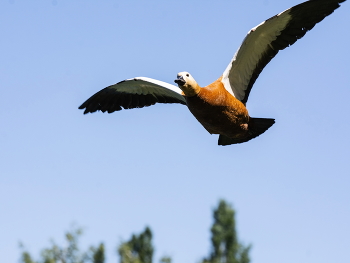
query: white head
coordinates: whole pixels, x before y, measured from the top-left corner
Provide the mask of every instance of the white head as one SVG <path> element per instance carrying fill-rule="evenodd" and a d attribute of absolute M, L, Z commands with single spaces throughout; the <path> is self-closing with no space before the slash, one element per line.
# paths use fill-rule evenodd
<path fill-rule="evenodd" d="M 177 83 L 179 88 L 183 91 L 185 95 L 189 97 L 197 95 L 200 91 L 201 88 L 200 87 L 191 75 L 187 72 L 181 72 L 177 74 L 177 79 L 173 82 Z"/>

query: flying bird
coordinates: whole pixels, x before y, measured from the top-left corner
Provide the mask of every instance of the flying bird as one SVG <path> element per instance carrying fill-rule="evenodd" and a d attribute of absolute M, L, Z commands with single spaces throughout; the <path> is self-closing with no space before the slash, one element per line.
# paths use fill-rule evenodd
<path fill-rule="evenodd" d="M 175 81 L 177 86 L 146 77 L 139 77 L 127 79 L 105 88 L 93 95 L 82 104 L 78 109 L 85 109 L 84 114 L 99 111 L 110 113 L 124 109 L 140 108 L 158 103 L 177 103 L 186 105 L 194 116 L 210 134 L 219 134 L 218 145 L 228 145 L 246 142 L 262 134 L 274 124 L 276 120 L 269 118 L 253 118 L 249 116 L 246 104 L 251 90 L 256 80 L 263 69 L 279 51 L 294 44 L 297 40 L 301 38 L 318 23 L 340 6 L 339 4 L 347 0 L 309 0 L 286 10 L 268 19 L 250 30 L 222 75 L 214 82 L 205 87 L 200 87 L 189 72 L 179 72 Z"/>

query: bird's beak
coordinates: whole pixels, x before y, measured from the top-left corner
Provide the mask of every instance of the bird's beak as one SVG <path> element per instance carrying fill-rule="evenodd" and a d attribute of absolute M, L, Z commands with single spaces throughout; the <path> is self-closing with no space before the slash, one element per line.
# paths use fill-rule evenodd
<path fill-rule="evenodd" d="M 174 80 L 174 82 L 181 86 L 183 86 L 186 82 L 183 77 L 184 76 L 179 75 L 181 76 L 178 76 L 176 80 Z"/>

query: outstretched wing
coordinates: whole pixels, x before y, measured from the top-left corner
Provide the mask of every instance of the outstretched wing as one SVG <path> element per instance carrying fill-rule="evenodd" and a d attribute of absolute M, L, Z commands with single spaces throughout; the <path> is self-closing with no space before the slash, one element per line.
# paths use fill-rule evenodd
<path fill-rule="evenodd" d="M 340 6 L 339 3 L 345 2 L 345 0 L 311 0 L 295 6 L 265 21 L 256 27 L 251 29 L 223 74 L 222 81 L 226 89 L 239 100 L 246 104 L 251 89 L 262 70 L 278 52 L 293 44 L 302 37 L 318 23 Z"/>
<path fill-rule="evenodd" d="M 79 109 L 85 109 L 84 114 L 99 111 L 110 113 L 124 109 L 141 108 L 147 106 L 153 105 L 156 103 L 178 103 L 186 105 L 186 101 L 183 96 L 181 89 L 173 85 L 160 81 L 144 77 L 136 77 L 138 78 L 128 79 L 105 88 L 93 95 L 80 106 Z"/>

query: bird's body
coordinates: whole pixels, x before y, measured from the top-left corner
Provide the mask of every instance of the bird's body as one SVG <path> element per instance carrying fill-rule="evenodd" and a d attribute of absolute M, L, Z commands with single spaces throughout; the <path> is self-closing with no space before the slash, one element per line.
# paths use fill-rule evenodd
<path fill-rule="evenodd" d="M 221 77 L 206 87 L 200 87 L 190 74 L 187 72 L 180 72 L 177 79 L 175 81 L 183 91 L 187 106 L 190 111 L 194 116 L 210 134 L 220 134 L 219 141 L 220 145 L 227 145 L 245 142 L 258 136 L 274 124 L 274 119 L 251 118 L 245 105 L 226 90 Z"/>
<path fill-rule="evenodd" d="M 209 133 L 214 134 L 222 134 L 231 137 L 244 136 L 247 132 L 247 125 L 249 121 L 249 115 L 245 106 L 238 100 L 228 92 L 227 92 L 222 83 L 221 78 L 205 87 L 201 88 L 198 94 L 191 96 L 185 96 L 188 107 L 190 111 Z"/>
<path fill-rule="evenodd" d="M 248 111 L 242 102 L 238 100 L 227 91 L 219 78 L 218 80 L 207 86 L 200 89 L 200 91 L 197 95 L 185 97 L 188 108 L 195 117 L 206 129 L 210 134 L 221 134 L 233 138 L 246 136 L 248 130 L 249 116 Z"/>
<path fill-rule="evenodd" d="M 245 142 L 260 135 L 274 124 L 274 119 L 262 118 L 253 118 L 249 116 L 246 104 L 251 90 L 256 80 L 263 69 L 279 51 L 293 44 L 327 16 L 340 6 L 339 4 L 346 0 L 310 0 L 284 11 L 251 29 L 221 77 L 209 85 L 201 88 L 191 75 L 187 72 L 178 73 L 176 81 L 179 87 L 160 81 L 143 77 L 125 80 L 101 90 L 92 96 L 78 108 L 85 109 L 84 113 L 99 111 L 111 113 L 122 109 L 140 108 L 158 103 L 179 103 L 187 106 L 190 111 L 210 134 L 219 134 L 219 145 L 227 145 Z"/>

